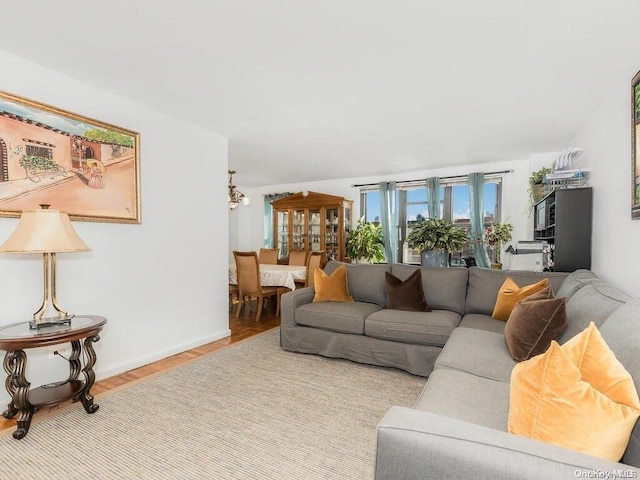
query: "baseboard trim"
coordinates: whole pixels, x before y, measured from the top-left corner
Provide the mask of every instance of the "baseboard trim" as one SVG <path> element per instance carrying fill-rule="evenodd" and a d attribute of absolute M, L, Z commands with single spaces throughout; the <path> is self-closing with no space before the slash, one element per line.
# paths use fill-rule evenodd
<path fill-rule="evenodd" d="M 163 359 L 170 356 L 225 338 L 231 336 L 231 329 L 227 329 L 217 332 L 212 335 L 194 340 L 141 358 L 136 359 L 103 369 L 95 368 L 96 380 L 100 380 L 124 373 L 126 372 Z"/>

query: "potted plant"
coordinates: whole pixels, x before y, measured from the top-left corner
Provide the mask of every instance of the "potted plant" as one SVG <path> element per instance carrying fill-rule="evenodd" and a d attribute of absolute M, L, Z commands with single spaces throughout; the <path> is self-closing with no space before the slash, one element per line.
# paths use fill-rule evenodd
<path fill-rule="evenodd" d="M 384 244 L 381 226 L 366 221 L 362 216 L 358 221 L 355 229 L 350 232 L 347 236 L 346 245 L 346 254 L 354 262 L 362 262 L 379 263 L 385 261 L 384 250 Z"/>
<path fill-rule="evenodd" d="M 547 167 L 542 167 L 541 169 L 532 173 L 529 178 L 529 186 L 527 191 L 529 196 L 528 204 L 527 213 L 530 213 L 534 205 L 541 200 L 544 196 L 544 187 L 542 182 L 547 174 L 551 173 L 551 169 Z"/>
<path fill-rule="evenodd" d="M 513 226 L 509 223 L 492 223 L 485 229 L 485 243 L 492 248 L 494 255 L 494 263 L 492 264 L 492 268 L 501 269 L 501 252 L 503 244 L 510 241 L 512 238 L 512 234 Z"/>
<path fill-rule="evenodd" d="M 468 234 L 463 228 L 455 226 L 453 223 L 445 219 L 430 218 L 423 221 L 416 225 L 411 231 L 407 238 L 407 245 L 411 248 L 415 249 L 421 254 L 421 264 L 425 266 L 443 267 L 447 267 L 449 263 L 449 253 L 462 250 L 464 243 L 468 241 Z"/>

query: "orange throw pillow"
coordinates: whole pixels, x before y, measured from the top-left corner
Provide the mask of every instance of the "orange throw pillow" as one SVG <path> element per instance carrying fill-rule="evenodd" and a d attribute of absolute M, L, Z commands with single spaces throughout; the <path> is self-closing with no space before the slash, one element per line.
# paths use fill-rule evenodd
<path fill-rule="evenodd" d="M 508 420 L 508 432 L 513 433 L 617 462 L 621 459 L 626 449 L 634 426 L 640 415 L 640 402 L 631 376 L 609 348 L 592 322 L 589 327 L 561 347 L 555 340 L 546 352 L 516 365 L 512 372 L 510 388 L 510 406 Z"/>
<path fill-rule="evenodd" d="M 516 303 L 532 294 L 537 292 L 548 286 L 548 280 L 546 277 L 535 284 L 519 287 L 511 277 L 507 277 L 503 283 L 498 293 L 495 306 L 492 315 L 493 318 L 505 321 L 507 321 Z"/>
<path fill-rule="evenodd" d="M 314 271 L 314 286 L 315 292 L 313 302 L 353 302 L 353 298 L 349 294 L 347 280 L 347 270 L 345 265 L 341 265 L 329 276 L 320 268 L 316 267 Z"/>

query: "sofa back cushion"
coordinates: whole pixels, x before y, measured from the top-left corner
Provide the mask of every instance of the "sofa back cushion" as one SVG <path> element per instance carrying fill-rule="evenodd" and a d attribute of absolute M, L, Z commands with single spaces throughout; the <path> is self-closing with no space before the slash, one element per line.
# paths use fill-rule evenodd
<path fill-rule="evenodd" d="M 499 290 L 508 276 L 512 278 L 520 287 L 536 283 L 544 278 L 548 278 L 554 294 L 554 296 L 569 273 L 557 272 L 540 272 L 488 269 L 476 267 L 472 267 L 468 269 L 469 275 L 466 300 L 466 308 L 465 313 L 477 313 L 491 315 L 494 309 Z"/>
<path fill-rule="evenodd" d="M 632 299 L 614 311 L 605 321 L 600 329 L 600 333 L 618 359 L 633 378 L 636 389 L 640 391 L 640 299 Z M 628 446 L 621 461 L 626 464 L 640 467 L 640 422 L 637 422 L 634 428 Z"/>
<path fill-rule="evenodd" d="M 422 283 L 427 303 L 430 309 L 435 310 L 447 310 L 455 312 L 461 315 L 464 313 L 465 305 L 466 286 L 468 277 L 468 269 L 464 268 L 438 268 L 424 267 L 402 264 L 394 264 L 390 272 L 399 279 L 405 280 L 418 269 L 422 272 Z"/>
<path fill-rule="evenodd" d="M 386 264 L 351 264 L 335 261 L 329 261 L 323 270 L 329 275 L 340 265 L 346 265 L 347 271 L 347 278 L 349 294 L 355 301 L 373 303 L 385 308 L 386 302 L 385 279 L 385 272 L 391 272 L 390 267 Z"/>
<path fill-rule="evenodd" d="M 555 293 L 554 291 L 556 297 L 564 297 L 568 300 L 582 287 L 598 279 L 597 275 L 592 271 L 584 269 L 579 269 L 569 274 L 560 287 Z"/>
<path fill-rule="evenodd" d="M 590 322 L 594 322 L 597 328 L 600 328 L 608 317 L 616 310 L 625 303 L 631 300 L 631 297 L 610 284 L 602 281 L 594 281 L 578 290 L 569 300 L 566 307 L 567 315 L 567 329 L 558 341 L 561 345 L 569 339 L 586 329 Z"/>

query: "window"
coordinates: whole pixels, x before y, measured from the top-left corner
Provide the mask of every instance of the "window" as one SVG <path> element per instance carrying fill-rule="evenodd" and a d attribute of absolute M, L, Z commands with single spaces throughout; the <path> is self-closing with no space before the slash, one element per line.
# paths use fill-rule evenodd
<path fill-rule="evenodd" d="M 427 218 L 428 214 L 426 186 L 415 185 L 398 186 L 398 233 L 399 257 L 403 263 L 420 263 L 420 256 L 416 250 L 409 248 L 406 244 L 406 239 L 414 225 Z M 465 182 L 450 182 L 442 181 L 440 188 L 440 215 L 450 221 L 470 232 L 469 185 Z M 485 210 L 484 221 L 485 227 L 494 221 L 499 221 L 500 215 L 501 189 L 501 177 L 485 179 L 483 201 Z M 380 195 L 377 189 L 362 189 L 361 194 L 361 214 L 367 222 L 380 223 Z M 469 241 L 463 248 L 462 252 L 455 252 L 452 256 L 452 265 L 462 264 L 463 257 L 475 254 L 475 242 Z"/>
<path fill-rule="evenodd" d="M 26 144 L 26 154 L 29 155 L 36 156 L 48 159 L 53 159 L 53 149 L 39 146 L 30 145 Z"/>

